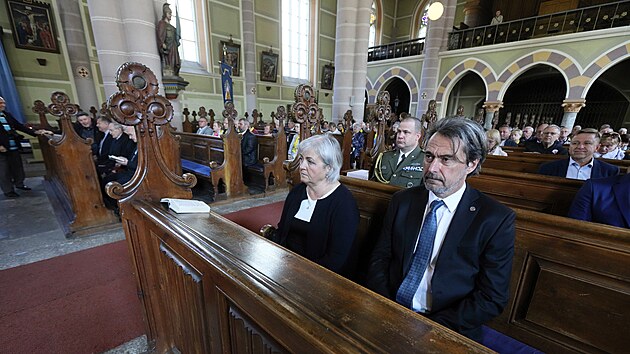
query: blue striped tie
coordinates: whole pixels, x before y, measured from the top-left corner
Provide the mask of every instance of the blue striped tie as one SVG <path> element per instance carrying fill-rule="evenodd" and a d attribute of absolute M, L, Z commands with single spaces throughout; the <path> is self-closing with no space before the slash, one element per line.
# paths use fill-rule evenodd
<path fill-rule="evenodd" d="M 396 301 L 400 304 L 408 308 L 412 308 L 412 301 L 431 258 L 435 238 L 437 230 L 437 224 L 436 211 L 445 203 L 441 200 L 435 200 L 430 204 L 430 209 L 425 218 L 420 232 L 418 244 L 416 251 L 413 256 L 412 263 L 410 269 L 398 290 L 396 297 Z"/>

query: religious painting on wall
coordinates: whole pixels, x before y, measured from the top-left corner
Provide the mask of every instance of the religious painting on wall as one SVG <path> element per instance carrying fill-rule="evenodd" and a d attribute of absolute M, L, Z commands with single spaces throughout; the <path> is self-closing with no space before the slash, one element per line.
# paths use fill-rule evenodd
<path fill-rule="evenodd" d="M 15 43 L 17 48 L 42 51 L 48 52 L 59 53 L 59 48 L 57 40 L 57 36 L 49 4 L 24 0 L 25 1 L 7 0 L 8 11 Z"/>
<path fill-rule="evenodd" d="M 279 55 L 270 51 L 269 52 L 263 51 L 261 54 L 261 66 L 260 79 L 261 81 L 276 82 L 277 80 L 277 72 Z"/>
<path fill-rule="evenodd" d="M 323 89 L 332 90 L 333 86 L 334 75 L 334 71 L 335 69 L 333 65 L 327 64 L 328 65 L 324 65 L 322 75 L 321 84 L 321 88 Z"/>
<path fill-rule="evenodd" d="M 234 43 L 230 40 L 231 41 L 220 41 L 220 60 L 228 65 L 232 66 L 232 76 L 240 76 L 240 45 Z"/>

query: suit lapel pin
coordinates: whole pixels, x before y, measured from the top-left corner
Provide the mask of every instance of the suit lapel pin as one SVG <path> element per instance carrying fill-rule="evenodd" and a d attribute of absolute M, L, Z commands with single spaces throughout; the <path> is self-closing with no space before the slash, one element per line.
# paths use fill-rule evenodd
<path fill-rule="evenodd" d="M 472 206 L 471 206 L 469 210 L 472 212 L 475 212 L 476 211 L 476 207 Z"/>

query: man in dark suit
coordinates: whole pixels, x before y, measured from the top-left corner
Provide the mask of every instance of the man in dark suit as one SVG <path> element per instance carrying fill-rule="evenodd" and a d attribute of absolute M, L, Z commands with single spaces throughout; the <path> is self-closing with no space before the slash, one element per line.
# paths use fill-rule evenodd
<path fill-rule="evenodd" d="M 544 154 L 567 155 L 568 153 L 567 151 L 558 140 L 558 138 L 560 135 L 560 127 L 552 124 L 544 128 L 539 142 L 530 141 L 525 143 L 525 152 L 530 152 Z"/>
<path fill-rule="evenodd" d="M 249 184 L 251 180 L 248 171 L 248 167 L 250 167 L 258 165 L 258 146 L 257 137 L 253 134 L 251 132 L 249 128 L 250 124 L 248 120 L 244 118 L 240 118 L 238 122 L 238 129 L 241 134 L 241 149 L 244 183 Z"/>
<path fill-rule="evenodd" d="M 109 132 L 109 126 L 111 121 L 107 116 L 102 116 L 97 119 L 97 128 L 105 135 L 97 143 L 97 150 L 94 156 L 97 170 L 100 176 L 101 175 L 108 172 L 114 164 L 109 159 L 109 155 L 110 147 L 113 141 L 113 137 Z"/>
<path fill-rule="evenodd" d="M 92 138 L 92 152 L 94 156 L 97 152 L 98 146 L 98 142 L 103 138 L 104 134 L 98 130 L 96 124 L 97 122 L 90 117 L 87 113 L 83 112 L 77 112 L 77 121 L 73 125 L 74 129 L 78 135 L 84 139 Z"/>
<path fill-rule="evenodd" d="M 571 218 L 626 228 L 630 228 L 630 174 L 625 174 L 604 178 L 587 180 L 576 195 L 573 202 L 568 215 Z"/>
<path fill-rule="evenodd" d="M 564 177 L 573 179 L 584 180 L 592 178 L 602 178 L 619 174 L 619 169 L 618 167 L 596 159 L 593 156 L 599 146 L 600 138 L 599 132 L 595 129 L 587 128 L 576 133 L 570 143 L 569 148 L 569 158 L 548 162 L 541 165 L 537 173 L 545 175 Z"/>
<path fill-rule="evenodd" d="M 467 177 L 478 173 L 487 153 L 486 137 L 482 127 L 471 120 L 452 118 L 438 120 L 427 135 L 429 139 L 425 148 L 424 185 L 397 192 L 393 197 L 384 220 L 383 228 L 370 262 L 367 284 L 369 288 L 433 320 L 477 341 L 481 340 L 481 325 L 500 314 L 508 301 L 515 232 L 515 215 L 513 211 L 465 184 Z"/>

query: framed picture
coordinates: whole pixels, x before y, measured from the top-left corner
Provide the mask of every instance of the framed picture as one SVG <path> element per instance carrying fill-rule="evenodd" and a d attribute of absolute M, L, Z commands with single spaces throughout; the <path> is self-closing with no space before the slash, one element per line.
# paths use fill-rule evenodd
<path fill-rule="evenodd" d="M 231 41 L 220 41 L 220 60 L 223 61 L 232 67 L 232 76 L 240 76 L 240 45 L 236 44 Z"/>
<path fill-rule="evenodd" d="M 277 82 L 277 77 L 278 61 L 279 55 L 275 53 L 271 52 L 267 52 L 263 51 L 261 54 L 261 62 L 260 81 Z"/>
<path fill-rule="evenodd" d="M 49 4 L 38 2 L 29 1 L 7 0 L 7 5 L 15 44 L 17 48 L 59 53 L 59 46 L 57 40 L 57 35 L 52 16 Z"/>
<path fill-rule="evenodd" d="M 335 69 L 333 65 L 327 64 L 328 65 L 324 65 L 322 75 L 321 84 L 321 88 L 323 89 L 332 90 L 333 88 L 334 73 Z"/>

